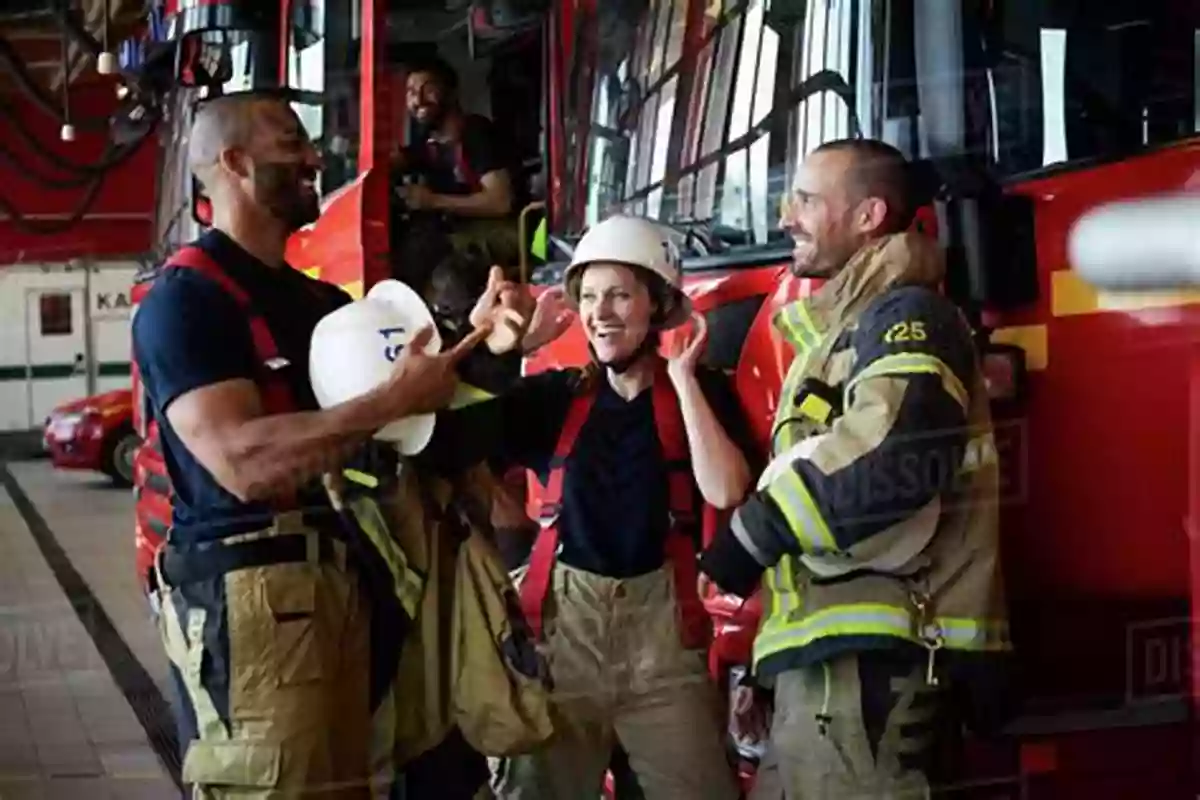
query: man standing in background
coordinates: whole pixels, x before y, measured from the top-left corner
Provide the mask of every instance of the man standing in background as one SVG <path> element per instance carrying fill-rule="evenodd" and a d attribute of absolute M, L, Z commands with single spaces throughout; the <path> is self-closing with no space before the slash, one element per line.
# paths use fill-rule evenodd
<path fill-rule="evenodd" d="M 415 62 L 407 67 L 407 109 L 418 130 L 413 145 L 399 148 L 392 161 L 397 172 L 411 176 L 413 181 L 397 189 L 409 211 L 442 213 L 449 221 L 449 235 L 457 251 L 474 244 L 484 250 L 487 261 L 508 267 L 517 263 L 516 218 L 520 199 L 514 183 L 513 155 L 503 143 L 507 140 L 487 117 L 466 112 L 460 104 L 458 75 L 439 57 Z"/>

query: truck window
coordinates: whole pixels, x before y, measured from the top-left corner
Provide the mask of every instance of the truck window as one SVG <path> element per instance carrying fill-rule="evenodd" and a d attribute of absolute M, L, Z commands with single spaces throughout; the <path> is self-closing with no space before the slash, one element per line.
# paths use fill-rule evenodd
<path fill-rule="evenodd" d="M 703 223 L 730 246 L 760 245 L 779 239 L 778 206 L 788 182 L 789 166 L 822 141 L 850 134 L 854 114 L 840 84 L 852 85 L 856 71 L 854 42 L 858 39 L 858 3 L 846 0 L 810 3 L 807 12 L 796 3 L 651 0 L 641 3 L 599 4 L 596 23 L 600 46 L 589 130 L 587 168 L 590 186 L 584 218 L 587 225 L 617 210 L 685 224 Z M 834 73 L 836 89 L 788 101 L 802 83 L 817 74 Z M 693 49 L 685 48 L 689 20 L 696 26 Z"/>
<path fill-rule="evenodd" d="M 233 75 L 222 87 L 221 94 L 279 88 L 281 83 L 291 91 L 294 108 L 323 158 L 325 168 L 319 178 L 318 189 L 324 197 L 357 177 L 359 130 L 359 54 L 362 21 L 361 0 L 309 0 L 303 3 L 293 3 L 287 43 L 286 76 L 278 76 L 278 43 L 271 33 L 228 30 L 215 34 L 229 45 Z"/>
<path fill-rule="evenodd" d="M 1007 176 L 1089 160 L 1119 158 L 1138 150 L 1176 141 L 1200 132 L 1200 97 L 1196 81 L 1200 63 L 1200 6 L 1176 0 L 1145 0 L 1086 4 L 1059 0 L 1045 3 L 1026 1 L 995 4 L 983 25 L 993 52 L 987 54 L 986 77 L 991 81 L 995 109 L 989 149 L 1000 175 Z"/>
<path fill-rule="evenodd" d="M 922 110 L 915 63 L 920 0 L 624 0 L 599 4 L 593 18 L 583 24 L 577 59 L 594 59 L 591 99 L 567 104 L 566 130 L 588 132 L 569 141 L 568 168 L 585 172 L 589 191 L 559 218 L 583 227 L 619 209 L 688 228 L 701 225 L 730 248 L 757 248 L 779 241 L 778 208 L 798 163 L 817 146 L 833 139 L 861 135 L 887 140 L 912 158 L 928 157 L 926 125 L 945 109 Z M 1200 130 L 1200 6 L 1181 0 L 1123 0 L 1102 4 L 1065 0 L 1010 0 L 988 3 L 965 3 L 961 28 L 942 32 L 947 47 L 962 48 L 962 68 L 937 74 L 925 97 L 948 91 L 962 94 L 962 136 L 950 151 L 981 156 L 1001 181 L 1047 168 L 1072 167 L 1193 136 Z M 571 64 L 572 74 L 587 75 L 579 64 Z"/>
<path fill-rule="evenodd" d="M 294 14 L 289 43 L 287 85 L 296 93 L 297 101 L 292 104 L 322 155 L 324 166 L 319 183 L 320 192 L 324 197 L 357 178 L 360 133 L 359 101 L 361 26 L 361 0 L 311 0 L 293 5 Z"/>

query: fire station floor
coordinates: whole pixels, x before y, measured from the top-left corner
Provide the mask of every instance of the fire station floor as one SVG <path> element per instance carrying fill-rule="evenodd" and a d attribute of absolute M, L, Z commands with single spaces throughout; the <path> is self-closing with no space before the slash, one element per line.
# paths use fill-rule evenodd
<path fill-rule="evenodd" d="M 133 570 L 132 494 L 111 488 L 101 475 L 55 471 L 45 460 L 0 462 L 0 800 L 34 798 L 157 799 L 181 796 L 172 778 L 174 734 L 166 703 L 166 662 Z"/>

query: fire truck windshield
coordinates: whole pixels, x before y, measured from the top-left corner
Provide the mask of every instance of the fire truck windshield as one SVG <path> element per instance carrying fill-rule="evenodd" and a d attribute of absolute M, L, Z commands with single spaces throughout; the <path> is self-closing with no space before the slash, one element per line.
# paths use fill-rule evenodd
<path fill-rule="evenodd" d="M 565 84 L 567 173 L 581 178 L 566 190 L 563 233 L 569 235 L 618 209 L 705 233 L 705 240 L 726 252 L 783 245 L 777 210 L 798 162 L 822 142 L 860 134 L 889 141 L 911 158 L 971 154 L 981 157 L 1000 181 L 1098 158 L 1122 157 L 1139 149 L 1194 135 L 1200 126 L 1197 86 L 1200 13 L 1189 0 L 1144 0 L 1098 4 L 1061 0 L 980 4 L 947 0 L 607 0 L 579 22 Z"/>
<path fill-rule="evenodd" d="M 308 0 L 293 4 L 294 13 L 287 53 L 287 84 L 297 98 L 293 105 L 314 142 L 322 153 L 324 164 L 319 187 L 321 195 L 327 195 L 354 179 L 357 174 L 359 115 L 358 103 L 360 70 L 357 57 L 361 40 L 361 3 L 356 0 Z"/>
<path fill-rule="evenodd" d="M 281 77 L 278 70 L 278 32 L 262 30 L 217 29 L 200 35 L 218 52 L 224 53 L 229 62 L 230 78 L 221 85 L 221 93 L 226 94 L 287 87 L 294 98 L 292 104 L 312 139 L 322 154 L 325 165 L 318 188 L 325 196 L 356 178 L 357 172 L 359 113 L 358 106 L 360 66 L 358 62 L 361 39 L 361 0 L 297 0 L 290 5 L 292 12 L 283 64 L 287 73 Z"/>

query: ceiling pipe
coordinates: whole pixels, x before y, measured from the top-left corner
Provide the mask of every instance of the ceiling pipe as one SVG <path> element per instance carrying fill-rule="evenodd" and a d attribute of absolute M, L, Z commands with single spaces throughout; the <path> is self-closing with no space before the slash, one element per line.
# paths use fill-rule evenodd
<path fill-rule="evenodd" d="M 97 221 L 116 222 L 132 222 L 153 221 L 154 217 L 153 213 L 111 212 L 99 212 L 97 213 L 89 213 L 79 218 L 79 222 Z M 62 221 L 75 218 L 70 214 L 56 213 L 54 214 L 22 214 L 22 218 L 31 221 Z M 0 211 L 0 222 L 6 222 L 15 219 L 10 215 Z"/>

